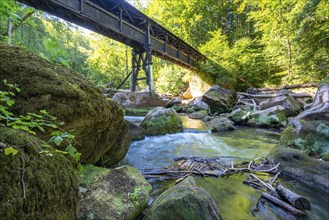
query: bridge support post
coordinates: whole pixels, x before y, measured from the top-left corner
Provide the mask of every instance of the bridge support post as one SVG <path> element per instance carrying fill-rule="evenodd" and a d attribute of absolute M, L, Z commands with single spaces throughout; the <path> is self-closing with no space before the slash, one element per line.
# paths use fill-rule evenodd
<path fill-rule="evenodd" d="M 133 48 L 132 55 L 132 74 L 131 87 L 131 91 L 136 91 L 139 79 L 140 80 L 146 80 L 146 82 L 149 88 L 149 92 L 152 93 L 154 92 L 153 71 L 152 64 L 153 64 L 152 55 L 151 43 L 150 34 L 150 26 L 148 23 L 148 27 L 146 35 L 146 41 L 144 47 L 145 48 Z M 138 78 L 139 73 L 141 69 L 143 69 L 145 73 L 145 77 Z"/>

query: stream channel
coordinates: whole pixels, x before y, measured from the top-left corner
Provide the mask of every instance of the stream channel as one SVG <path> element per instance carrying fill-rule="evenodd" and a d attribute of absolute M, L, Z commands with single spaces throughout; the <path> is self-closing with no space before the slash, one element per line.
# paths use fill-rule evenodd
<path fill-rule="evenodd" d="M 279 135 L 274 134 L 265 129 L 245 127 L 238 127 L 233 131 L 217 133 L 211 133 L 201 120 L 193 120 L 186 117 L 182 117 L 184 128 L 184 133 L 171 134 L 160 136 L 147 137 L 143 140 L 133 142 L 126 156 L 120 163 L 120 165 L 128 165 L 136 168 L 140 170 L 144 168 L 158 168 L 168 166 L 174 164 L 173 158 L 183 156 L 198 156 L 208 158 L 219 156 L 232 156 L 241 158 L 227 158 L 226 160 L 238 162 L 251 160 L 261 156 L 267 156 L 271 149 L 277 145 L 279 139 Z M 310 219 L 314 220 L 329 219 L 329 194 L 291 178 L 284 176 L 279 178 L 278 181 L 289 189 L 310 199 L 312 207 L 312 211 L 307 211 L 307 216 L 303 218 L 298 218 L 269 203 L 259 203 L 257 212 L 255 209 L 262 191 L 253 188 L 242 183 L 243 180 L 247 180 L 247 174 L 239 174 L 223 178 L 205 177 L 195 177 L 197 185 L 201 186 L 206 189 L 213 198 L 219 209 L 222 219 L 298 219 Z M 175 180 L 161 180 L 149 179 L 153 189 L 151 196 L 150 203 L 165 190 L 174 185 Z M 138 117 L 126 116 L 125 119 L 138 124 L 143 120 L 143 117 Z M 262 176 L 262 178 L 269 179 L 270 177 Z"/>

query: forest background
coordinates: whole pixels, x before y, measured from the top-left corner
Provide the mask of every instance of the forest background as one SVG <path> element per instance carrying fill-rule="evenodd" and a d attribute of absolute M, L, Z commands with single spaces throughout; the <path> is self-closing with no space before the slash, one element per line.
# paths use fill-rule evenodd
<path fill-rule="evenodd" d="M 329 1 L 324 0 L 175 0 L 131 0 L 133 5 L 220 65 L 204 64 L 202 70 L 198 75 L 206 76 L 211 83 L 233 87 L 237 90 L 244 90 L 249 87 L 269 87 L 310 82 L 318 82 L 329 73 Z M 16 2 L 12 0 L 0 0 L 0 42 L 24 47 L 46 59 L 75 70 L 102 87 L 111 81 L 116 88 L 131 70 L 131 48 L 117 42 Z M 156 90 L 160 93 L 177 95 L 187 89 L 189 79 L 197 74 L 156 58 L 153 65 Z M 122 88 L 129 88 L 129 81 L 124 84 Z"/>

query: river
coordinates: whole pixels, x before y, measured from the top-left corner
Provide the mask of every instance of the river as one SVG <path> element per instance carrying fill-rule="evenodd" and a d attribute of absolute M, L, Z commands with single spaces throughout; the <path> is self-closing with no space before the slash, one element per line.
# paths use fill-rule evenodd
<path fill-rule="evenodd" d="M 209 158 L 219 156 L 232 156 L 240 158 L 227 158 L 228 162 L 233 161 L 238 162 L 244 160 L 249 161 L 258 157 L 268 155 L 271 149 L 278 144 L 279 135 L 264 129 L 245 127 L 238 127 L 233 131 L 217 133 L 211 133 L 207 127 L 199 120 L 192 120 L 182 116 L 184 128 L 184 133 L 171 134 L 160 136 L 147 137 L 143 140 L 133 142 L 126 156 L 120 164 L 124 164 L 132 166 L 140 170 L 144 168 L 154 168 L 172 165 L 175 157 L 186 156 L 197 156 Z M 257 203 L 260 197 L 261 191 L 241 183 L 248 178 L 246 174 L 240 174 L 223 178 L 203 177 L 195 177 L 198 186 L 203 186 L 213 198 L 218 206 L 222 219 L 228 219 L 301 219 L 296 217 L 269 203 Z M 312 206 L 312 210 L 307 212 L 307 216 L 302 219 L 329 219 L 329 194 L 291 178 L 285 176 L 279 178 L 279 182 L 293 191 L 310 199 Z M 149 180 L 153 188 L 150 203 L 165 190 L 174 184 L 174 180 Z M 138 123 L 144 118 L 140 117 L 126 117 L 126 119 L 135 123 Z M 271 178 L 268 176 L 261 177 L 265 179 Z"/>

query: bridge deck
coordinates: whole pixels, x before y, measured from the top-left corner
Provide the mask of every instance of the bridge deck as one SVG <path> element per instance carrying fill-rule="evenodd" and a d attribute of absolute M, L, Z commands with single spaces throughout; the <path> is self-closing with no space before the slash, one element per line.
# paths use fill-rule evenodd
<path fill-rule="evenodd" d="M 147 31 L 149 25 L 151 40 L 150 45 L 152 50 L 152 54 L 163 59 L 192 70 L 197 69 L 197 62 L 205 61 L 206 57 L 192 47 L 159 24 L 135 8 L 125 1 L 121 0 L 34 0 L 18 0 L 31 6 L 93 31 L 116 40 L 141 51 L 145 50 L 147 42 Z"/>

